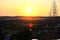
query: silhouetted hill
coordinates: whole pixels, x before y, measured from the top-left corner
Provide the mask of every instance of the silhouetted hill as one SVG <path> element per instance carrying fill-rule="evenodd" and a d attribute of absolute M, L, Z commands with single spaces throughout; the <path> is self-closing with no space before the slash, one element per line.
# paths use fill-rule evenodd
<path fill-rule="evenodd" d="M 0 16 L 0 20 L 14 20 L 19 19 L 19 20 L 27 18 L 27 19 L 31 19 L 31 18 L 35 20 L 47 19 L 52 19 L 56 18 L 59 19 L 60 17 L 60 16 L 53 17 L 49 17 L 37 16 L 36 17 L 32 16 L 26 17 L 28 16 Z"/>

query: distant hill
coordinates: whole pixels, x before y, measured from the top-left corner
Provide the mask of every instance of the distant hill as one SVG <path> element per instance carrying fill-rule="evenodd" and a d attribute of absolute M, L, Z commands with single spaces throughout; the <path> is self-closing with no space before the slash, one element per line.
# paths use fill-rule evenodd
<path fill-rule="evenodd" d="M 38 20 L 47 19 L 51 19 L 49 20 L 56 18 L 56 19 L 60 19 L 60 16 L 53 17 L 49 17 L 37 16 L 36 17 L 30 16 L 31 17 L 23 16 L 0 16 L 0 20 L 18 20 L 16 19 L 21 20 Z"/>

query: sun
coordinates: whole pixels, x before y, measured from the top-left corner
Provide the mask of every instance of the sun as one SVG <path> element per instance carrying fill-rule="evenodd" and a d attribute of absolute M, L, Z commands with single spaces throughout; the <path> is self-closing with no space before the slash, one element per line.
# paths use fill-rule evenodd
<path fill-rule="evenodd" d="M 27 7 L 26 9 L 27 13 L 31 13 L 32 9 L 31 7 Z"/>
<path fill-rule="evenodd" d="M 28 6 L 27 6 L 25 10 L 26 13 L 23 14 L 26 16 L 32 16 L 33 15 L 32 12 L 32 7 Z"/>

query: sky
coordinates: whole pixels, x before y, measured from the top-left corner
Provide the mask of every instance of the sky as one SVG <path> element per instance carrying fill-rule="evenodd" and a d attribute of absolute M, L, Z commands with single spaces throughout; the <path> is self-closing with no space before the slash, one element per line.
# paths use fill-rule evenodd
<path fill-rule="evenodd" d="M 49 14 L 52 10 L 52 6 L 53 0 L 0 0 L 0 16 L 51 16 Z M 60 16 L 59 12 L 60 14 L 60 0 L 55 0 L 57 5 L 57 12 L 58 16 Z"/>

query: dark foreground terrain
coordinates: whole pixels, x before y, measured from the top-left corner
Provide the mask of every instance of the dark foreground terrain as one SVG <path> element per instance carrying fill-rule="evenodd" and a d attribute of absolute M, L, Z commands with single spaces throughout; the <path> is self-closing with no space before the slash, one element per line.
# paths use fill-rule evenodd
<path fill-rule="evenodd" d="M 60 17 L 19 17 L 19 16 L 15 16 L 15 17 L 7 17 L 6 15 L 5 17 L 0 17 L 0 30 L 2 31 L 0 33 L 1 36 L 0 37 L 1 40 L 5 40 L 6 35 L 8 35 L 9 34 L 10 35 L 11 34 L 11 37 L 10 37 L 11 39 L 10 40 L 25 40 L 26 39 L 26 40 L 31 40 L 31 39 L 39 39 L 39 40 L 52 40 L 52 39 L 60 39 Z M 30 23 L 32 24 L 29 26 Z M 33 25 L 32 27 L 31 25 Z M 7 38 L 6 40 L 8 40 Z M 32 29 L 30 30 L 30 29 Z M 30 26 L 31 26 L 31 27 Z M 8 38 L 8 37 L 7 37 Z"/>

